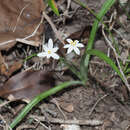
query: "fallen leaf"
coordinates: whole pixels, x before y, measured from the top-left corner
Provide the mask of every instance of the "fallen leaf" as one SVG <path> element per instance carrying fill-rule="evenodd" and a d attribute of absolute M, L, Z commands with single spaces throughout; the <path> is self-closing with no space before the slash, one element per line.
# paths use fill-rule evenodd
<path fill-rule="evenodd" d="M 0 50 L 5 50 L 9 49 L 13 46 L 14 46 L 16 42 L 15 39 L 18 38 L 23 38 L 29 35 L 31 35 L 38 25 L 41 19 L 41 12 L 45 9 L 45 5 L 43 1 L 44 0 L 0 0 L 0 17 L 1 15 L 0 22 Z M 28 40 L 40 41 L 40 35 L 43 31 L 43 25 L 40 25 L 40 27 L 36 33 L 37 34 Z"/>
<path fill-rule="evenodd" d="M 0 51 L 0 65 L 2 65 L 4 60 L 3 56 L 2 55 Z"/>
<path fill-rule="evenodd" d="M 52 75 L 53 75 L 53 72 L 40 70 L 39 71 L 27 70 L 29 71 L 22 72 L 12 77 L 6 82 L 4 86 L 0 87 L 0 96 L 9 100 L 12 100 L 12 97 L 17 100 L 18 99 L 24 99 L 29 101 L 37 95 L 45 91 L 50 89 L 50 88 L 54 86 L 54 81 L 55 81 Z M 11 99 L 10 98 L 11 96 Z"/>
<path fill-rule="evenodd" d="M 62 101 L 59 101 L 59 106 L 65 111 L 71 113 L 74 111 L 74 107 L 73 104 Z"/>
<path fill-rule="evenodd" d="M 7 68 L 4 63 L 0 65 L 0 74 L 4 75 L 8 77 L 11 76 L 11 75 L 22 67 L 22 63 L 19 61 L 14 61 L 12 65 L 11 66 L 7 66 L 9 67 Z"/>

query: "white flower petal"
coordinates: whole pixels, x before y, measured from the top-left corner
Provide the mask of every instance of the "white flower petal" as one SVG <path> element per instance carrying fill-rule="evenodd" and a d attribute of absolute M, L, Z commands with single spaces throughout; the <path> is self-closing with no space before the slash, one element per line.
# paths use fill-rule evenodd
<path fill-rule="evenodd" d="M 56 47 L 54 48 L 52 48 L 52 52 L 58 52 L 56 51 L 60 48 Z"/>
<path fill-rule="evenodd" d="M 47 45 L 43 45 L 44 52 L 45 51 L 49 50 L 48 49 Z"/>
<path fill-rule="evenodd" d="M 75 46 L 74 50 L 77 55 L 81 54 L 80 53 L 80 50 L 76 47 Z"/>
<path fill-rule="evenodd" d="M 55 59 L 59 59 L 59 55 L 55 53 L 59 48 L 58 47 L 54 47 L 53 49 L 53 42 L 51 38 L 50 40 L 49 38 L 48 43 L 47 45 L 43 45 L 44 52 L 38 53 L 37 56 L 41 57 L 45 57 L 50 58 L 51 57 Z"/>
<path fill-rule="evenodd" d="M 72 52 L 74 48 L 72 47 L 74 46 L 70 46 L 67 51 L 67 53 L 68 53 Z"/>
<path fill-rule="evenodd" d="M 65 40 L 69 43 L 72 43 L 74 41 L 71 39 L 67 39 Z"/>
<path fill-rule="evenodd" d="M 49 49 L 53 48 L 53 42 L 51 38 L 48 40 L 48 48 L 51 48 Z"/>
<path fill-rule="evenodd" d="M 59 59 L 59 55 L 55 53 L 51 53 L 53 54 L 51 56 L 55 59 Z"/>
<path fill-rule="evenodd" d="M 38 53 L 37 56 L 40 57 L 46 57 L 46 53 L 44 52 L 40 52 L 42 53 Z"/>
<path fill-rule="evenodd" d="M 72 45 L 71 44 L 68 44 L 64 45 L 64 48 L 68 48 Z"/>
<path fill-rule="evenodd" d="M 51 56 L 52 55 L 48 54 L 45 56 L 49 59 Z"/>
<path fill-rule="evenodd" d="M 84 47 L 84 45 L 80 43 L 76 44 L 77 47 Z"/>

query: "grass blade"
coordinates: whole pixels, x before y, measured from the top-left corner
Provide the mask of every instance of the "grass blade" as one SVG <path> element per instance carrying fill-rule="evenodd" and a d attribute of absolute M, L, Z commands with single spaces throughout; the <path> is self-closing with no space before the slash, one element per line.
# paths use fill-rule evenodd
<path fill-rule="evenodd" d="M 63 89 L 69 87 L 67 86 L 82 84 L 82 82 L 78 81 L 68 81 L 70 82 L 65 82 L 47 91 L 43 93 L 42 93 L 34 98 L 21 112 L 14 120 L 10 125 L 10 126 L 12 129 L 26 116 L 32 108 L 36 105 L 42 100 L 48 97 L 49 96 L 50 96 L 62 90 Z"/>
<path fill-rule="evenodd" d="M 71 71 L 71 72 L 77 76 L 80 80 L 82 80 L 81 77 L 80 71 L 79 71 L 75 65 L 71 62 L 72 63 L 68 62 L 65 58 L 60 58 L 61 62 L 65 64 Z"/>
<path fill-rule="evenodd" d="M 103 17 L 114 3 L 115 3 L 115 0 L 107 0 L 102 7 L 101 10 L 97 16 L 100 21 L 99 21 L 96 19 L 93 25 L 92 30 L 90 34 L 90 39 L 89 37 L 88 45 L 86 49 L 85 55 L 86 55 L 85 61 L 83 62 L 85 62 L 85 66 L 88 66 L 90 57 L 90 55 L 86 53 L 89 49 L 92 49 L 94 40 L 95 38 L 98 27 L 99 22 L 101 21 Z"/>
<path fill-rule="evenodd" d="M 101 21 L 103 17 L 111 7 L 116 1 L 117 0 L 106 0 L 100 11 L 97 15 L 96 18 L 99 18 L 95 20 L 92 28 L 88 42 L 88 44 L 86 48 L 85 52 L 81 60 L 80 69 L 81 74 L 83 74 L 82 77 L 86 78 L 87 76 L 88 67 L 90 56 L 91 55 L 86 52 L 90 49 L 92 49 L 94 41 L 98 27 L 100 21 L 101 23 Z"/>
<path fill-rule="evenodd" d="M 54 0 L 47 0 L 47 2 L 48 4 L 56 15 L 59 16 L 59 12 L 56 4 Z"/>
<path fill-rule="evenodd" d="M 107 56 L 102 52 L 98 50 L 90 49 L 92 50 L 88 50 L 87 53 L 91 55 L 95 55 L 99 57 L 99 58 L 103 60 L 108 64 L 109 64 L 114 71 L 118 74 L 123 81 L 124 81 L 124 79 L 120 71 L 116 65 L 112 60 L 110 60 L 112 59 Z"/>

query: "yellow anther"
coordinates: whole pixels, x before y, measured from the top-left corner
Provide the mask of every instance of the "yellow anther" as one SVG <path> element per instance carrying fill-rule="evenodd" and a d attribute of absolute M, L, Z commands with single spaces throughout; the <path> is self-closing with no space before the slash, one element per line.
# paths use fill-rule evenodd
<path fill-rule="evenodd" d="M 52 51 L 48 50 L 48 54 L 51 54 L 51 52 Z"/>
<path fill-rule="evenodd" d="M 70 42 L 71 45 L 75 46 L 76 45 L 76 41 L 72 42 L 74 41 Z"/>

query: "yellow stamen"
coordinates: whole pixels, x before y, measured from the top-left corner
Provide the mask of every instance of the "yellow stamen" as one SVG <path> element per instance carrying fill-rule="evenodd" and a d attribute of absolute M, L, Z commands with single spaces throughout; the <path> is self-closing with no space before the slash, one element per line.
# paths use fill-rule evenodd
<path fill-rule="evenodd" d="M 48 50 L 48 54 L 51 54 L 51 52 L 52 51 Z"/>
<path fill-rule="evenodd" d="M 76 41 L 72 42 L 74 41 L 70 42 L 71 45 L 75 46 L 76 45 Z"/>

